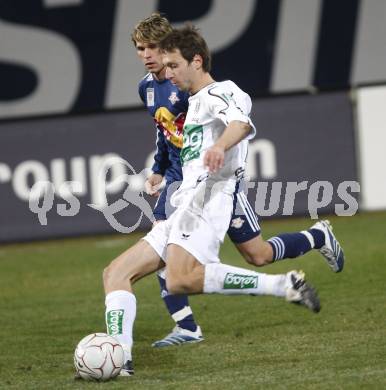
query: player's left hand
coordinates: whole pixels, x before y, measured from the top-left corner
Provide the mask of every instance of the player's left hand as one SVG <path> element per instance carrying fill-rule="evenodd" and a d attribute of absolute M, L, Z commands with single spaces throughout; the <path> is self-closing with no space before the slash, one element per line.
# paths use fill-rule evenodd
<path fill-rule="evenodd" d="M 204 158 L 204 166 L 208 168 L 210 173 L 214 173 L 216 172 L 223 167 L 224 163 L 225 151 L 223 147 L 216 145 L 214 145 L 206 151 Z"/>
<path fill-rule="evenodd" d="M 145 191 L 148 195 L 152 196 L 157 197 L 161 194 L 159 190 L 162 183 L 163 177 L 162 175 L 153 173 L 148 178 L 145 182 Z"/>

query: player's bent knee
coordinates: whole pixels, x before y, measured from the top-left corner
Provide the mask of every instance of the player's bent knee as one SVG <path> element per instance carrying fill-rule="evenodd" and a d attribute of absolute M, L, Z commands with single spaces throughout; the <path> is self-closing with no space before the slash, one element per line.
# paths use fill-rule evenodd
<path fill-rule="evenodd" d="M 203 265 L 191 254 L 186 250 L 180 246 L 175 244 L 171 244 L 168 246 L 166 266 L 166 285 L 170 294 L 189 294 L 202 293 L 205 270 Z"/>
<path fill-rule="evenodd" d="M 112 271 L 111 267 L 111 263 L 106 267 L 104 268 L 103 273 L 103 280 L 104 284 L 108 283 L 108 282 L 111 278 Z"/>
<path fill-rule="evenodd" d="M 111 289 L 115 287 L 122 282 L 122 278 L 119 274 L 119 272 L 117 272 L 116 265 L 113 260 L 103 271 L 103 282 L 105 289 Z"/>
<path fill-rule="evenodd" d="M 273 262 L 273 251 L 271 245 L 266 241 L 265 241 L 260 234 L 259 236 L 253 238 L 248 241 L 241 243 L 236 244 L 237 248 L 244 258 L 248 263 L 258 267 L 264 266 Z"/>
<path fill-rule="evenodd" d="M 268 243 L 266 246 L 265 243 L 262 245 L 253 245 L 251 242 L 246 245 L 238 245 L 238 248 L 241 253 L 246 261 L 250 264 L 255 266 L 260 267 L 267 265 L 273 262 L 272 250 Z"/>
<path fill-rule="evenodd" d="M 263 255 L 263 256 L 259 254 L 251 254 L 247 261 L 249 263 L 256 266 L 261 267 L 269 264 L 272 263 L 272 259 L 267 257 Z"/>
<path fill-rule="evenodd" d="M 128 266 L 118 259 L 115 259 L 104 269 L 103 274 L 103 282 L 105 290 L 125 289 L 131 286 L 135 280 L 136 273 L 135 270 Z"/>
<path fill-rule="evenodd" d="M 188 282 L 181 277 L 177 276 L 170 276 L 166 277 L 166 286 L 169 293 L 173 295 L 178 294 L 186 294 L 190 292 L 190 287 Z"/>
<path fill-rule="evenodd" d="M 166 286 L 169 293 L 170 294 L 181 294 L 181 288 L 178 278 L 168 277 L 166 279 Z"/>

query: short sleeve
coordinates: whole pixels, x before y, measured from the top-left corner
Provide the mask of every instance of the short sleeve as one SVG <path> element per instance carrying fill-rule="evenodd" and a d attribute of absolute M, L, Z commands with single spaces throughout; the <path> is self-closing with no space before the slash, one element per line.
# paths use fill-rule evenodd
<path fill-rule="evenodd" d="M 248 124 L 253 128 L 247 138 L 249 139 L 254 137 L 256 133 L 256 129 L 249 116 L 252 105 L 249 95 L 239 89 L 235 91 L 227 88 L 215 87 L 207 91 L 210 96 L 210 100 L 211 110 L 214 116 L 222 121 L 227 127 L 231 121 L 240 121 Z"/>

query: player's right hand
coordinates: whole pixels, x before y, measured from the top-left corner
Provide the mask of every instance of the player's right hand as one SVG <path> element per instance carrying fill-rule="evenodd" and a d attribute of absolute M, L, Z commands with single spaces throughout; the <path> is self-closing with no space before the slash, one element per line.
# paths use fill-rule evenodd
<path fill-rule="evenodd" d="M 155 174 L 153 173 L 145 182 L 145 191 L 148 195 L 156 197 L 160 195 L 159 187 L 160 188 L 163 178 L 163 176 L 159 174 Z"/>
<path fill-rule="evenodd" d="M 207 150 L 204 156 L 204 166 L 208 169 L 210 173 L 215 173 L 220 169 L 222 168 L 224 164 L 225 152 L 224 148 L 216 144 L 215 144 Z"/>

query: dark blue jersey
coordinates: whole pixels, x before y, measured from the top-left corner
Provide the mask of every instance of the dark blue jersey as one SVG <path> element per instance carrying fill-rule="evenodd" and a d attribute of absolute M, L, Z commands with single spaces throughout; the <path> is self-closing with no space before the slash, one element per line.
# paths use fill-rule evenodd
<path fill-rule="evenodd" d="M 180 152 L 182 147 L 183 137 L 182 131 L 188 106 L 188 93 L 181 91 L 167 79 L 160 81 L 156 80 L 150 72 L 143 78 L 139 84 L 139 94 L 147 109 L 150 114 L 154 119 L 157 129 L 157 140 L 156 144 L 157 148 L 154 158 L 155 162 L 152 168 L 153 172 L 163 175 L 167 182 L 182 181 L 182 172 L 180 158 Z"/>

